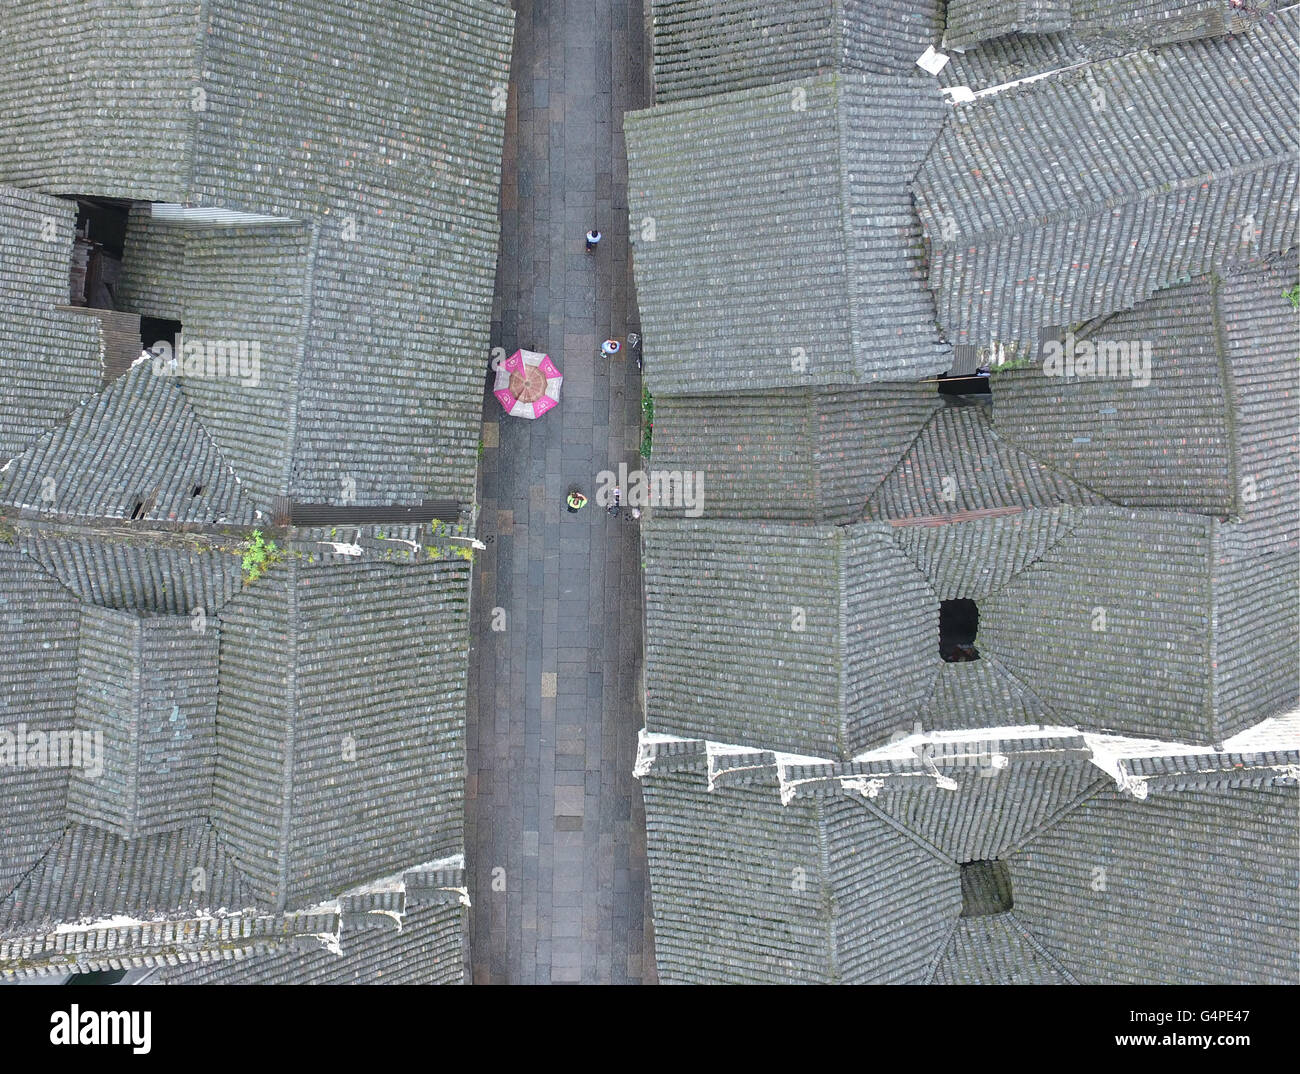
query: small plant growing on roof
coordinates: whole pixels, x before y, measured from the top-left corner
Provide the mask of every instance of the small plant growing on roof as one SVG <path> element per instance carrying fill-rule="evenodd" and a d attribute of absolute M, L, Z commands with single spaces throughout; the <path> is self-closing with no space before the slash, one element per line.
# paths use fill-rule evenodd
<path fill-rule="evenodd" d="M 1298 282 L 1291 290 L 1283 292 L 1284 297 L 1288 299 L 1294 309 L 1300 309 L 1300 282 Z"/>
<path fill-rule="evenodd" d="M 1027 368 L 1037 365 L 1036 361 L 1031 357 L 1015 357 L 998 364 L 990 365 L 989 370 L 990 375 L 995 376 L 999 373 L 1014 370 Z"/>
<path fill-rule="evenodd" d="M 643 432 L 640 453 L 642 457 L 649 458 L 652 450 L 654 407 L 654 402 L 652 394 L 649 389 L 643 386 L 642 397 Z"/>
<path fill-rule="evenodd" d="M 285 552 L 273 541 L 267 541 L 260 530 L 254 530 L 250 538 L 240 546 L 242 557 L 242 567 L 246 583 L 250 583 L 257 580 L 274 564 L 285 559 Z"/>

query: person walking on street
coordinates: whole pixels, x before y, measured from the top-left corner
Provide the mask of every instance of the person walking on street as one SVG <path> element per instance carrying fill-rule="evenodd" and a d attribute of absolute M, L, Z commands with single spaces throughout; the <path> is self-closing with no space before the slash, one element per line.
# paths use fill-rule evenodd
<path fill-rule="evenodd" d="M 621 350 L 621 343 L 615 339 L 607 339 L 602 343 L 601 352 L 602 357 L 611 358 L 617 355 Z"/>
<path fill-rule="evenodd" d="M 621 509 L 621 488 L 615 487 L 612 491 L 613 500 L 607 509 L 609 514 L 614 517 L 618 517 Z"/>
<path fill-rule="evenodd" d="M 594 251 L 599 243 L 602 237 L 601 233 L 595 227 L 586 233 L 586 252 L 590 253 Z"/>
<path fill-rule="evenodd" d="M 566 500 L 567 509 L 569 513 L 575 513 L 587 504 L 587 498 L 579 489 L 573 489 L 568 494 Z"/>

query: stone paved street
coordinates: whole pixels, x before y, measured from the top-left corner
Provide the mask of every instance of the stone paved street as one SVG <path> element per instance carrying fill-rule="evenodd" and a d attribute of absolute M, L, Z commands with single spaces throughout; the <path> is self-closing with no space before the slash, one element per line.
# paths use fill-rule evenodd
<path fill-rule="evenodd" d="M 476 568 L 467 747 L 467 851 L 471 898 L 473 977 L 476 983 L 645 983 L 654 977 L 647 912 L 644 823 L 639 786 L 631 774 L 641 713 L 642 607 L 637 526 L 606 514 L 594 501 L 597 472 L 640 465 L 640 378 L 633 360 L 598 358 L 601 340 L 638 331 L 627 244 L 627 191 L 621 113 L 650 104 L 647 39 L 640 0 L 518 0 L 501 195 L 502 232 L 492 342 L 509 353 L 519 347 L 549 352 L 564 375 L 561 406 L 535 421 L 507 417 L 486 391 L 479 535 L 490 541 Z M 577 484 L 593 501 L 577 515 L 564 511 L 564 494 Z M 596 254 L 586 255 L 582 236 L 594 223 L 605 236 Z"/>

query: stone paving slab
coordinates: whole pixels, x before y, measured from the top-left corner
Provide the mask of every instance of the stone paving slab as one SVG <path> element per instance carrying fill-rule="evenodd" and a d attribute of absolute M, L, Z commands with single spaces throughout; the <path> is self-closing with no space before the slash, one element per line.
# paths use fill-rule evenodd
<path fill-rule="evenodd" d="M 641 380 L 634 361 L 599 358 L 600 340 L 639 331 L 629 259 L 621 114 L 650 104 L 648 45 L 642 0 L 518 0 L 501 192 L 502 253 L 493 308 L 492 346 L 546 350 L 565 374 L 560 406 L 535 422 L 505 417 L 486 384 L 479 536 L 492 540 L 476 560 L 467 739 L 467 864 L 470 878 L 472 975 L 477 983 L 653 983 L 641 787 L 631 776 L 638 728 L 644 723 L 639 687 L 644 649 L 638 527 L 609 516 L 594 503 L 597 472 L 639 466 Z M 593 501 L 577 515 L 564 511 L 563 496 L 577 484 Z M 584 253 L 583 234 L 595 222 L 605 237 L 594 256 Z M 491 629 L 497 608 L 504 614 L 504 631 Z"/>

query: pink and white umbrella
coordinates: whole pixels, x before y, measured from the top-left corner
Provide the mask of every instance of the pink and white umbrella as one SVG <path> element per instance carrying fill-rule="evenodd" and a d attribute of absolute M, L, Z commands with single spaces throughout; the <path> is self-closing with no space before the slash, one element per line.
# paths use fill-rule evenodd
<path fill-rule="evenodd" d="M 562 375 L 549 356 L 543 353 L 520 349 L 497 366 L 494 393 L 509 415 L 527 418 L 540 417 L 559 402 Z"/>

